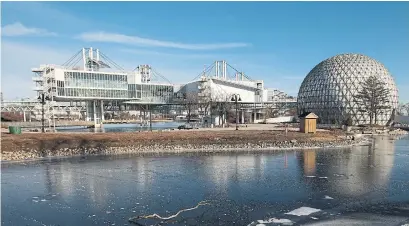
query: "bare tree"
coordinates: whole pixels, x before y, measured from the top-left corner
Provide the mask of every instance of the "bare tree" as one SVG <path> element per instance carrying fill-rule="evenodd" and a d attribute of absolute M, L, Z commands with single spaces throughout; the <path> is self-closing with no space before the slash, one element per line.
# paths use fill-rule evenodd
<path fill-rule="evenodd" d="M 203 113 L 202 115 L 205 116 L 207 116 L 210 108 L 211 98 L 209 95 L 204 95 L 202 96 L 198 96 L 198 102 L 197 104 L 199 111 Z"/>
<path fill-rule="evenodd" d="M 275 109 L 275 104 L 273 103 L 269 103 L 264 105 L 265 109 L 264 111 L 265 111 L 263 123 L 266 123 L 268 118 L 275 117 L 272 115 L 274 115 L 279 112 Z"/>
<path fill-rule="evenodd" d="M 215 111 L 219 117 L 219 125 L 224 125 L 225 121 L 223 118 L 224 116 L 228 121 L 228 113 L 232 106 L 231 100 L 231 96 L 227 95 L 229 94 L 224 94 L 220 93 L 215 97 L 215 102 L 216 102 L 212 107 L 212 111 Z"/>
<path fill-rule="evenodd" d="M 409 116 L 409 102 L 404 105 L 404 110 L 406 111 L 406 115 Z"/>
<path fill-rule="evenodd" d="M 285 102 L 276 102 L 274 103 L 269 103 L 265 105 L 265 109 L 264 122 L 265 123 L 268 118 L 272 118 L 280 116 L 281 114 L 285 115 L 287 112 L 288 111 L 287 106 Z"/>
<path fill-rule="evenodd" d="M 358 104 L 360 112 L 365 112 L 369 114 L 370 120 L 370 124 L 371 126 L 375 120 L 375 125 L 377 122 L 377 116 L 381 111 L 392 108 L 389 104 L 388 95 L 389 97 L 389 91 L 386 87 L 385 83 L 379 80 L 376 76 L 371 76 L 363 82 L 362 87 L 358 92 L 358 94 L 354 96 L 354 101 Z"/>
<path fill-rule="evenodd" d="M 405 103 L 400 103 L 397 110 L 397 114 L 400 115 L 404 116 L 405 115 L 409 116 L 409 103 L 403 104 Z"/>
<path fill-rule="evenodd" d="M 187 123 L 190 123 L 192 113 L 197 107 L 198 101 L 198 97 L 197 93 L 187 92 L 183 93 L 178 93 L 175 101 L 182 105 L 183 109 L 187 111 Z"/>

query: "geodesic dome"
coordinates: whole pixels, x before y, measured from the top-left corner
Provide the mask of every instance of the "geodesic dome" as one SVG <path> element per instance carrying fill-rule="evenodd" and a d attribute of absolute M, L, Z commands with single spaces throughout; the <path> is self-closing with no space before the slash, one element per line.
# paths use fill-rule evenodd
<path fill-rule="evenodd" d="M 369 114 L 365 112 L 360 111 L 353 97 L 362 88 L 362 84 L 369 76 L 375 76 L 384 82 L 389 92 L 389 103 L 386 104 L 392 107 L 384 111 L 376 117 L 377 124 L 385 125 L 391 117 L 393 110 L 397 108 L 398 104 L 398 92 L 393 78 L 383 64 L 367 56 L 359 54 L 340 54 L 323 61 L 314 67 L 308 74 L 303 81 L 299 90 L 297 104 L 299 113 L 308 112 L 313 112 L 319 116 L 320 123 L 327 124 L 342 124 L 350 116 L 354 125 L 363 124 L 369 124 Z"/>

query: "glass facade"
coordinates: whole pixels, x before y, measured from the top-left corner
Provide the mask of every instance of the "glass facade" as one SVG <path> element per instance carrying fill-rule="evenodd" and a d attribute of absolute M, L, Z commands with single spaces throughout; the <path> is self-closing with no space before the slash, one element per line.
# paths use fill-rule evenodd
<path fill-rule="evenodd" d="M 369 114 L 360 110 L 360 106 L 354 101 L 354 97 L 361 88 L 364 80 L 371 76 L 375 76 L 385 83 L 385 85 L 390 91 L 388 103 L 391 109 L 385 110 L 377 116 L 377 123 L 385 125 L 390 118 L 393 110 L 397 108 L 398 98 L 398 92 L 393 78 L 385 67 L 376 60 L 360 54 L 341 54 L 325 60 L 313 68 L 306 77 L 302 83 L 298 95 L 298 110 L 300 114 L 303 112 L 313 112 L 318 115 L 321 123 L 328 124 L 342 123 L 350 116 L 354 124 L 369 124 Z"/>
<path fill-rule="evenodd" d="M 76 98 L 86 98 L 109 99 L 130 99 L 139 100 L 145 102 L 166 102 L 170 101 L 173 95 L 173 85 L 145 84 L 128 84 L 127 75 L 125 74 L 115 74 L 93 73 L 81 71 L 75 72 L 66 71 L 64 74 L 64 81 L 58 80 L 56 81 L 57 89 L 57 97 Z"/>
<path fill-rule="evenodd" d="M 145 102 L 169 102 L 173 97 L 174 90 L 172 85 L 164 85 L 146 84 L 142 84 L 141 96 L 141 100 Z"/>

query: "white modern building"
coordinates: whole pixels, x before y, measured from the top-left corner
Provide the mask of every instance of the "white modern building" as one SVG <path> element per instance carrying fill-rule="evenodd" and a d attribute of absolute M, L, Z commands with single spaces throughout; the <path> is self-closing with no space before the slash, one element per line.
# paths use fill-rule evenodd
<path fill-rule="evenodd" d="M 180 92 L 190 94 L 198 94 L 199 97 L 205 97 L 214 101 L 229 101 L 234 94 L 239 95 L 241 100 L 240 102 L 244 104 L 257 104 L 279 102 L 296 102 L 296 98 L 292 97 L 281 91 L 276 89 L 271 89 L 265 88 L 263 80 L 253 80 L 247 77 L 244 73 L 235 71 L 234 77 L 228 77 L 227 74 L 232 74 L 227 72 L 228 66 L 227 61 L 216 61 L 215 64 L 216 70 L 209 72 L 204 72 L 202 76 L 198 79 L 174 89 Z"/>
<path fill-rule="evenodd" d="M 188 98 L 196 99 L 197 102 L 207 102 L 218 103 L 229 102 L 235 109 L 235 98 L 238 97 L 238 104 L 237 108 L 239 109 L 238 117 L 240 122 L 245 122 L 244 118 L 246 113 L 252 114 L 251 119 L 246 121 L 256 122 L 264 117 L 265 112 L 265 108 L 272 108 L 276 107 L 280 104 L 286 104 L 287 108 L 291 105 L 295 107 L 296 102 L 296 98 L 292 97 L 277 89 L 269 89 L 265 88 L 263 80 L 253 80 L 249 78 L 241 72 L 234 71 L 229 73 L 228 69 L 230 68 L 226 61 L 216 61 L 214 65 L 214 70 L 204 71 L 201 77 L 180 87 L 176 88 L 177 92 L 184 94 L 184 98 L 190 99 Z M 223 117 L 222 121 L 227 121 L 224 115 L 215 115 L 215 117 Z M 213 123 L 217 125 L 218 119 L 208 119 L 213 121 Z M 212 112 L 208 112 L 208 117 Z M 227 76 L 232 74 L 235 76 Z"/>
<path fill-rule="evenodd" d="M 173 84 L 159 74 L 149 65 L 140 65 L 131 71 L 123 69 L 97 49 L 89 48 L 83 48 L 63 65 L 53 65 L 45 64 L 31 70 L 34 74 L 33 80 L 35 84 L 34 89 L 37 93 L 37 97 L 45 96 L 45 114 L 46 120 L 54 119 L 63 114 L 75 114 L 89 121 L 94 121 L 96 125 L 104 121 L 104 109 L 109 109 L 106 107 L 115 105 L 115 109 L 123 109 L 124 105 L 135 107 L 129 110 L 141 110 L 140 106 L 145 106 L 144 110 L 150 106 L 183 105 L 183 99 L 192 98 L 196 101 L 196 107 L 200 103 L 205 101 L 215 103 L 232 103 L 232 96 L 237 94 L 240 105 L 241 117 L 244 117 L 244 109 L 254 115 L 253 120 L 261 117 L 266 104 L 285 103 L 296 103 L 296 99 L 278 90 L 264 88 L 264 80 L 254 80 L 230 66 L 226 61 L 217 61 L 206 69 L 199 77 L 190 82 L 180 85 Z M 41 111 L 41 98 L 33 100 L 23 106 L 9 105 L 1 110 L 13 111 L 20 109 L 24 111 Z M 200 109 L 193 109 L 204 117 L 210 116 L 211 111 L 204 111 Z M 179 113 L 186 112 L 186 109 L 177 109 Z M 158 81 L 158 76 L 162 77 L 162 81 Z M 167 108 L 168 111 L 176 109 Z M 84 114 L 79 113 L 85 109 Z"/>
<path fill-rule="evenodd" d="M 104 102 L 117 101 L 124 103 L 155 104 L 165 104 L 170 102 L 173 97 L 174 92 L 172 84 L 159 83 L 152 81 L 152 68 L 148 65 L 140 65 L 133 71 L 126 71 L 118 66 L 97 49 L 89 48 L 84 48 L 62 66 L 56 65 L 42 65 L 38 68 L 31 69 L 35 74 L 33 80 L 36 85 L 34 89 L 38 92 L 38 96 L 44 94 L 48 100 L 47 105 L 51 105 L 55 102 L 69 101 L 72 102 L 85 102 L 87 111 L 86 113 L 88 121 L 93 121 L 99 125 L 101 121 L 104 121 Z M 116 65 L 116 71 L 112 71 L 110 65 Z M 79 61 L 82 65 L 76 66 Z M 48 117 L 52 114 L 48 111 Z"/>

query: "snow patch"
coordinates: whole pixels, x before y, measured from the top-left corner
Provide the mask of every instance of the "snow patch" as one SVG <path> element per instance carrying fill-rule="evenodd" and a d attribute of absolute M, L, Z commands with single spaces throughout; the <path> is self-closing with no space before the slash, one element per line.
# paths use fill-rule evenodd
<path fill-rule="evenodd" d="M 287 213 L 284 213 L 288 215 L 303 216 L 307 216 L 313 213 L 321 211 L 320 209 L 317 209 L 309 207 L 301 207 L 299 208 L 294 210 Z"/>
<path fill-rule="evenodd" d="M 279 224 L 277 223 L 282 224 L 292 224 L 293 222 L 291 220 L 287 219 L 273 218 L 271 218 L 265 221 L 263 220 L 258 220 L 256 221 L 260 224 L 265 224 L 274 223 Z"/>
<path fill-rule="evenodd" d="M 332 197 L 325 195 L 324 199 L 334 199 Z"/>
<path fill-rule="evenodd" d="M 306 176 L 304 177 L 311 178 L 315 178 L 317 176 Z"/>
<path fill-rule="evenodd" d="M 321 179 L 327 179 L 329 178 L 325 176 L 323 177 L 318 177 Z"/>

